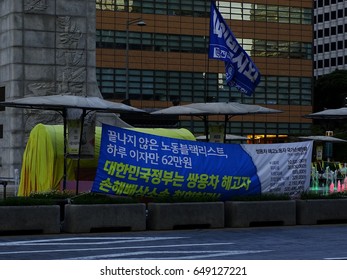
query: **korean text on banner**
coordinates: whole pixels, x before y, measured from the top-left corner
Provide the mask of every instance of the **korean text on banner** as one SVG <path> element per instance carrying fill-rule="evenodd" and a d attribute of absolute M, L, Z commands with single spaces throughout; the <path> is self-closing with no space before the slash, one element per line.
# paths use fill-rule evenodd
<path fill-rule="evenodd" d="M 256 195 L 262 192 L 262 182 L 267 184 L 272 182 L 270 189 L 279 188 L 284 191 L 287 183 L 282 183 L 285 179 L 293 182 L 295 174 L 289 174 L 288 167 L 298 157 L 305 159 L 307 163 L 306 173 L 310 174 L 310 165 L 308 161 L 311 156 L 307 142 L 294 144 L 300 153 L 292 153 L 291 146 L 281 146 L 281 156 L 272 161 L 272 153 L 262 154 L 259 166 L 254 163 L 254 158 L 259 154 L 259 150 L 250 151 L 255 155 L 250 155 L 245 149 L 243 145 L 236 144 L 208 143 L 177 139 L 147 134 L 103 124 L 99 160 L 96 177 L 91 192 L 96 192 L 116 195 L 158 198 L 163 197 L 190 199 L 204 199 L 227 200 L 235 196 Z M 275 166 L 278 179 L 280 172 L 285 178 L 276 185 L 271 179 L 271 169 Z M 309 181 L 302 180 L 300 190 L 309 187 Z M 280 149 L 270 145 L 267 149 Z M 287 192 L 294 191 L 287 188 Z M 261 147 L 257 149 L 265 149 Z"/>
<path fill-rule="evenodd" d="M 242 144 L 243 148 L 252 158 L 253 163 L 257 166 L 259 179 L 262 187 L 261 189 L 262 193 L 287 194 L 293 197 L 297 197 L 303 192 L 307 191 L 310 186 L 312 153 L 313 147 L 313 141 L 307 141 L 305 142 L 299 142 L 276 144 Z"/>
<path fill-rule="evenodd" d="M 215 5 L 215 1 L 211 1 L 210 22 L 210 33 L 209 54 L 209 58 L 221 60 L 225 62 L 226 78 L 227 84 L 231 87 L 236 87 L 241 92 L 247 95 L 252 95 L 260 81 L 261 76 L 259 71 L 256 66 L 243 48 L 240 46 L 235 37 Z"/>

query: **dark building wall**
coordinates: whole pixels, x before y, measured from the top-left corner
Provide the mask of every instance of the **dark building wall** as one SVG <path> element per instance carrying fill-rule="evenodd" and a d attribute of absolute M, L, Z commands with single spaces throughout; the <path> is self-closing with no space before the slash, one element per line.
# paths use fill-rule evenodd
<path fill-rule="evenodd" d="M 207 59 L 209 28 L 209 15 L 210 3 L 206 1 L 130 1 L 133 5 L 128 9 L 121 4 L 117 6 L 115 1 L 97 1 L 97 76 L 100 90 L 105 98 L 120 101 L 125 99 L 127 90 L 132 105 L 151 110 L 171 106 L 173 100 L 178 100 L 182 103 L 203 102 L 207 100 L 224 101 L 234 101 L 251 104 L 256 104 L 282 110 L 285 113 L 268 116 L 249 116 L 233 118 L 228 125 L 228 133 L 243 134 L 302 134 L 309 133 L 311 121 L 302 117 L 312 111 L 312 80 L 313 76 L 312 51 L 312 1 L 216 1 L 217 6 L 239 42 L 250 55 L 262 74 L 262 79 L 253 96 L 249 97 L 243 95 L 225 85 L 224 66 L 223 62 Z M 194 133 L 202 133 L 203 125 L 201 121 L 183 118 L 180 124 L 192 129 Z M 128 25 L 129 20 L 140 19 L 146 22 L 146 26 Z M 216 117 L 211 119 L 217 122 L 220 120 Z M 126 77 L 127 73 L 129 78 L 127 84 Z"/>

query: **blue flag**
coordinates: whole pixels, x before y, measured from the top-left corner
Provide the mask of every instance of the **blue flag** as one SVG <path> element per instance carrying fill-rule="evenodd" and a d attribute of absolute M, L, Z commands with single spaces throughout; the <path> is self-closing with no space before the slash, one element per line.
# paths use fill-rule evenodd
<path fill-rule="evenodd" d="M 249 96 L 253 93 L 257 85 L 259 84 L 261 75 L 254 63 L 242 47 L 240 46 L 232 32 L 217 9 L 214 1 L 211 1 L 210 22 L 210 35 L 209 54 L 209 58 L 221 60 L 225 61 L 226 77 L 226 82 L 231 87 L 236 87 L 241 92 Z"/>

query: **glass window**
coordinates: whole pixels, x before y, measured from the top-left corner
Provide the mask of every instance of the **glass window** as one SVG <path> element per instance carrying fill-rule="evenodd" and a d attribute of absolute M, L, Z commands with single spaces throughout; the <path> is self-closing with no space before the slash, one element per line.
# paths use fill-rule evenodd
<path fill-rule="evenodd" d="M 330 60 L 328 59 L 324 59 L 324 67 L 329 67 L 330 65 Z"/>
<path fill-rule="evenodd" d="M 338 18 L 343 18 L 343 9 L 339 9 L 338 12 Z"/>
<path fill-rule="evenodd" d="M 155 34 L 143 32 L 129 32 L 129 50 L 135 50 L 140 49 L 172 52 L 206 53 L 208 48 L 208 37 L 200 36 L 194 36 L 167 34 Z M 299 57 L 305 59 L 311 59 L 312 49 L 312 44 L 310 43 L 291 42 L 258 40 L 243 38 L 239 38 L 239 41 L 246 51 L 252 56 L 296 57 Z M 107 48 L 126 49 L 126 36 L 124 31 L 97 30 L 97 43 L 98 48 Z"/>
<path fill-rule="evenodd" d="M 230 7 L 229 12 L 230 13 L 229 18 L 232 19 L 237 20 L 241 20 L 243 19 L 242 14 L 243 16 L 242 3 L 230 3 Z"/>
<path fill-rule="evenodd" d="M 329 37 L 330 36 L 330 32 L 329 28 L 325 28 L 324 31 L 324 35 L 325 37 Z"/>
<path fill-rule="evenodd" d="M 310 24 L 308 25 L 312 24 L 312 19 L 313 15 L 311 14 L 313 14 L 311 9 L 304 8 L 303 11 L 303 15 L 302 24 Z"/>
<path fill-rule="evenodd" d="M 324 45 L 324 52 L 329 52 L 330 50 L 330 45 L 331 44 L 327 43 L 325 44 Z"/>
<path fill-rule="evenodd" d="M 114 0 L 96 0 L 96 9 L 103 10 L 109 10 L 114 11 L 115 9 L 115 5 Z"/>
<path fill-rule="evenodd" d="M 290 9 L 290 23 L 295 23 L 300 24 L 301 22 L 301 14 L 302 16 L 301 10 L 300 8 L 292 7 Z"/>
<path fill-rule="evenodd" d="M 282 23 L 288 23 L 289 21 L 290 16 L 289 7 L 287 7 L 279 6 L 279 22 Z"/>
<path fill-rule="evenodd" d="M 332 21 L 334 19 L 336 19 L 336 11 L 331 11 L 331 17 Z"/>
<path fill-rule="evenodd" d="M 205 75 L 201 73 L 165 71 L 137 70 L 129 70 L 129 93 L 132 99 L 144 99 L 143 95 L 159 96 L 161 100 L 165 97 L 167 101 L 172 96 L 177 96 L 180 100 L 190 102 L 204 101 L 206 89 L 210 96 L 216 96 L 219 101 L 225 100 L 226 101 L 230 100 L 230 96 L 235 96 L 237 102 L 242 102 L 248 104 L 258 103 L 259 104 L 290 104 L 301 102 L 300 96 L 307 95 L 304 99 L 306 103 L 311 102 L 311 92 L 312 82 L 310 78 L 288 77 L 263 76 L 261 82 L 257 88 L 253 98 L 241 96 L 239 92 L 234 88 L 230 88 L 225 85 L 225 74 L 221 75 L 223 87 L 218 86 L 216 74 L 209 73 L 207 82 L 205 85 Z M 125 94 L 125 69 L 120 69 L 114 70 L 107 68 L 97 68 L 97 75 L 98 83 L 101 92 L 105 98 L 124 98 Z M 295 101 L 291 101 L 295 96 Z"/>
<path fill-rule="evenodd" d="M 330 13 L 324 13 L 324 21 L 329 21 L 330 19 Z"/>
<path fill-rule="evenodd" d="M 336 49 L 336 42 L 331 42 L 331 51 L 335 51 Z"/>
<path fill-rule="evenodd" d="M 343 41 L 339 41 L 337 42 L 338 46 L 338 49 L 343 49 Z"/>
<path fill-rule="evenodd" d="M 336 66 L 336 59 L 337 58 L 333 57 L 331 59 L 330 65 L 332 66 Z"/>
<path fill-rule="evenodd" d="M 225 19 L 244 20 L 251 20 L 275 22 L 286 22 L 284 23 L 294 22 L 306 24 L 312 24 L 312 14 L 310 9 L 297 7 L 295 12 L 289 14 L 289 9 L 294 7 L 290 7 L 275 5 L 263 5 L 248 3 L 224 1 L 216 1 L 217 6 L 221 13 Z M 162 14 L 199 17 L 209 17 L 210 2 L 201 0 L 193 1 L 169 1 L 165 0 L 153 1 L 143 1 L 135 0 L 127 1 L 105 0 L 96 0 L 96 8 L 100 10 L 120 11 L 138 13 Z"/>
<path fill-rule="evenodd" d="M 336 26 L 335 26 L 331 27 L 330 35 L 331 34 L 332 35 L 336 35 Z"/>
<path fill-rule="evenodd" d="M 338 57 L 338 65 L 343 65 L 343 57 Z"/>

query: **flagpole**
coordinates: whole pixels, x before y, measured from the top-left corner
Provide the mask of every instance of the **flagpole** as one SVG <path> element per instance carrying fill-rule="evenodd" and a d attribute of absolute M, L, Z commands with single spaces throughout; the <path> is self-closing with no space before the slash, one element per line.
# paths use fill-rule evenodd
<path fill-rule="evenodd" d="M 209 40 L 208 44 L 207 55 L 207 64 L 205 69 L 204 92 L 204 101 L 207 102 L 209 97 L 208 90 L 209 83 L 208 79 L 209 75 L 208 76 L 210 69 L 210 60 L 208 55 L 210 50 L 210 36 L 208 36 L 208 40 Z M 207 35 L 205 38 L 205 42 L 206 44 L 206 39 Z M 210 26 L 210 21 L 209 23 L 209 28 Z M 211 10 L 211 6 L 210 4 L 210 8 Z M 211 18 L 210 19 L 211 21 Z"/>
<path fill-rule="evenodd" d="M 209 42 L 207 52 L 207 64 L 205 64 L 205 68 L 204 85 L 204 102 L 208 102 L 209 100 L 208 88 L 209 84 L 209 76 L 210 66 L 209 62 L 210 62 L 209 56 L 210 42 L 210 36 L 207 37 L 209 38 Z M 207 120 L 208 116 L 204 114 L 203 119 L 205 130 L 206 142 L 209 142 L 209 133 L 208 122 Z M 207 36 L 205 36 L 205 44 L 206 42 L 206 38 Z M 208 26 L 210 27 L 210 21 Z M 211 9 L 210 12 L 211 14 Z M 210 19 L 211 21 L 211 18 Z"/>

